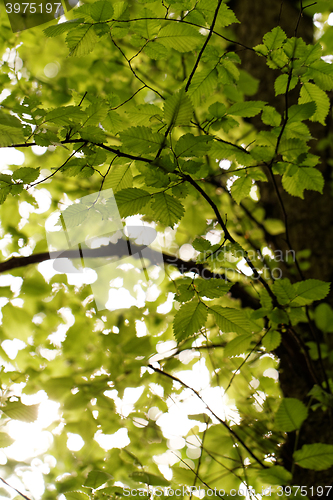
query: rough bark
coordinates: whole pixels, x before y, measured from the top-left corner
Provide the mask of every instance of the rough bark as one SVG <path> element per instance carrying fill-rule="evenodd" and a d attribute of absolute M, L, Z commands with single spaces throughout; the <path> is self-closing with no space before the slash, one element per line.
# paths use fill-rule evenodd
<path fill-rule="evenodd" d="M 325 177 L 325 186 L 323 194 L 312 191 L 305 191 L 304 200 L 290 196 L 282 188 L 277 178 L 277 184 L 288 219 L 288 226 L 291 245 L 295 252 L 306 249 L 311 249 L 310 267 L 302 273 L 305 278 L 314 278 L 328 281 L 332 281 L 333 257 L 333 240 L 331 233 L 333 218 L 333 205 L 330 158 L 332 152 L 329 139 L 332 129 L 331 111 L 325 127 L 319 124 L 311 124 L 311 133 L 318 141 L 311 141 L 312 151 L 321 157 L 320 169 Z M 313 39 L 313 26 L 312 19 L 304 14 L 300 18 L 300 10 L 295 1 L 265 0 L 233 0 L 230 4 L 240 21 L 235 31 L 237 40 L 250 47 L 260 44 L 265 33 L 278 25 L 286 32 L 287 36 L 295 36 L 295 29 L 297 25 L 297 36 L 301 36 L 306 43 L 311 43 Z M 307 395 L 314 383 L 313 377 L 306 362 L 301 348 L 291 335 L 286 334 L 283 342 L 278 350 L 280 361 L 280 385 L 285 397 L 296 397 L 308 403 L 310 399 Z M 250 98 L 267 101 L 283 113 L 285 102 L 283 96 L 274 97 L 274 80 L 280 74 L 267 68 L 265 59 L 249 50 L 239 52 L 242 62 L 242 67 L 259 80 L 259 89 L 257 95 Z M 332 420 L 331 411 L 313 410 L 299 432 L 298 448 L 307 443 L 333 443 Z M 328 485 L 332 484 L 333 468 L 325 471 L 315 472 L 296 466 L 293 471 L 293 484 L 311 486 Z M 284 219 L 283 212 L 272 183 L 260 185 L 261 201 L 268 217 Z M 290 433 L 281 451 L 282 464 L 288 469 L 292 471 L 292 457 L 295 441 L 295 433 Z M 313 332 L 321 341 L 320 332 L 314 331 L 315 327 L 310 331 L 308 325 L 298 326 L 298 333 L 303 341 L 313 340 Z M 321 382 L 325 379 L 319 362 L 314 364 L 315 377 Z M 274 240 L 284 252 L 287 248 L 284 234 Z M 300 279 L 299 275 L 292 274 L 285 268 L 283 277 L 288 277 L 293 281 Z M 289 105 L 297 102 L 297 89 L 289 96 Z M 252 123 L 258 129 L 266 127 L 256 118 Z M 326 361 L 325 368 L 332 372 L 332 368 Z M 329 299 L 333 304 L 333 295 Z"/>

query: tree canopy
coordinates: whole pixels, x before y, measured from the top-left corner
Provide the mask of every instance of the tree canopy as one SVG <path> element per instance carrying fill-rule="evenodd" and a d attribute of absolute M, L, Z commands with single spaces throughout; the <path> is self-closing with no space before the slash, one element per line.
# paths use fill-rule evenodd
<path fill-rule="evenodd" d="M 207 496 L 243 498 L 248 487 L 248 498 L 328 498 L 333 491 L 332 378 L 333 374 L 332 245 L 332 92 L 333 88 L 331 0 L 307 4 L 301 1 L 191 0 L 99 0 L 81 2 L 59 19 L 34 18 L 30 29 L 21 10 L 11 27 L 4 5 L 1 10 L 0 157 L 4 158 L 0 178 L 1 261 L 0 265 L 1 327 L 1 478 L 28 498 L 83 500 L 134 496 L 193 497 L 189 489 L 202 488 Z M 59 404 L 58 414 L 45 428 L 47 448 L 34 457 L 12 458 L 11 422 L 20 420 L 32 431 L 42 396 Z M 23 480 L 27 470 L 43 476 L 44 488 L 40 495 Z M 70 446 L 72 436 L 81 439 L 81 446 Z M 4 487 L 0 495 L 9 497 L 14 491 Z"/>

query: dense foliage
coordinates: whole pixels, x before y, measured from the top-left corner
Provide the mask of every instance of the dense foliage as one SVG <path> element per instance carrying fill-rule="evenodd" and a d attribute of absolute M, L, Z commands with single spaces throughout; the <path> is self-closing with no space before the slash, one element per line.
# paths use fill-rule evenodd
<path fill-rule="evenodd" d="M 313 274 L 315 256 L 311 252 L 311 241 L 304 247 L 294 247 L 289 225 L 292 216 L 290 198 L 309 207 L 308 193 L 331 196 L 331 178 L 322 167 L 332 163 L 327 150 L 331 135 L 323 133 L 333 117 L 329 96 L 333 88 L 333 67 L 328 56 L 333 47 L 327 19 L 331 2 L 325 0 L 306 8 L 301 2 L 295 11 L 292 35 L 276 23 L 253 48 L 234 32 L 239 22 L 231 6 L 221 0 L 102 0 L 82 3 L 61 20 L 14 34 L 2 8 L 0 40 L 3 56 L 1 70 L 0 147 L 25 153 L 23 166 L 7 165 L 0 175 L 2 277 L 1 372 L 1 444 L 5 457 L 13 441 L 9 434 L 10 421 L 34 422 L 39 408 L 28 396 L 45 391 L 49 399 L 60 403 L 58 418 L 48 428 L 50 445 L 39 461 L 2 459 L 1 476 L 8 481 L 30 469 L 44 472 L 45 500 L 64 493 L 68 500 L 126 496 L 126 489 L 161 487 L 197 486 L 228 491 L 253 487 L 255 499 L 270 486 L 272 498 L 315 498 L 332 494 L 333 443 L 331 439 L 333 354 L 332 349 L 333 316 L 327 272 Z M 138 225 L 139 214 L 144 228 L 154 227 L 158 236 L 141 272 L 112 259 L 123 239 L 122 222 L 129 228 Z M 260 81 L 250 72 L 253 57 L 271 78 L 270 101 L 261 100 L 257 92 Z M 305 17 L 316 13 L 322 24 L 315 43 L 306 43 L 299 33 Z M 80 435 L 85 444 L 77 452 L 66 447 L 70 434 Z M 72 259 L 77 273 L 62 261 L 49 261 L 53 249 Z M 104 291 L 92 284 L 84 266 L 95 270 Z M 46 233 L 53 220 L 58 228 L 52 249 Z M 90 243 L 100 235 L 109 237 L 104 227 L 114 234 L 100 246 Z M 139 251 L 143 244 L 137 233 L 131 244 Z M 121 309 L 112 310 L 117 296 L 124 297 Z M 153 260 L 163 253 L 164 267 Z M 310 206 L 315 214 L 317 201 Z"/>

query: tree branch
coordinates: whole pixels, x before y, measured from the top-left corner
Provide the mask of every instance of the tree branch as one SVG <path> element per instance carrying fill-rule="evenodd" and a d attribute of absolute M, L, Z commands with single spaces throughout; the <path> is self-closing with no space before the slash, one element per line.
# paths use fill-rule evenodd
<path fill-rule="evenodd" d="M 223 0 L 219 0 L 216 8 L 215 11 L 212 23 L 210 28 L 209 33 L 201 49 L 188 80 L 185 88 L 185 92 L 187 92 L 190 86 L 192 79 L 199 64 L 201 58 L 205 49 L 208 44 L 211 37 L 212 36 L 214 27 L 216 22 L 217 16 Z"/>
<path fill-rule="evenodd" d="M 219 223 L 223 229 L 225 238 L 232 243 L 237 243 L 231 235 L 228 230 L 216 205 L 210 197 L 197 183 L 192 177 L 184 173 L 184 179 L 188 181 L 204 198 L 209 204 L 213 210 Z M 270 296 L 273 302 L 274 306 L 279 308 L 281 307 L 277 300 L 276 296 L 274 294 L 266 281 L 261 277 L 245 251 L 244 252 L 244 258 L 254 274 L 254 278 L 259 280 L 266 290 Z"/>
<path fill-rule="evenodd" d="M 151 158 L 147 158 L 133 155 L 122 152 L 118 149 L 108 146 L 102 143 L 96 143 L 89 141 L 85 141 L 82 139 L 66 139 L 59 142 L 59 144 L 72 144 L 85 142 L 99 147 L 115 154 L 121 157 L 127 158 L 133 160 L 141 161 L 143 162 L 150 163 L 154 160 Z M 25 143 L 11 145 L 7 147 L 14 148 L 22 148 L 36 146 L 38 143 L 33 142 L 29 143 Z"/>
<path fill-rule="evenodd" d="M 237 434 L 226 422 L 216 415 L 213 411 L 205 402 L 198 392 L 193 388 L 188 385 L 180 379 L 158 368 L 157 368 L 150 364 L 147 366 L 157 373 L 161 374 L 180 384 L 184 387 L 192 391 L 200 400 L 206 407 L 210 412 L 229 432 L 246 450 L 255 461 L 260 464 L 262 468 L 268 468 L 248 447 L 245 443 Z"/>
<path fill-rule="evenodd" d="M 229 281 L 225 275 L 214 273 L 204 266 L 193 261 L 185 261 L 175 256 L 163 253 L 163 258 L 164 264 L 172 265 L 176 268 L 183 274 L 189 272 L 195 273 L 205 279 L 209 279 L 214 278 Z M 34 264 L 38 264 L 45 261 L 52 260 L 52 255 L 48 252 L 42 252 L 44 253 L 34 254 L 25 257 L 21 256 L 15 256 L 6 261 L 0 263 L 0 274 L 6 272 L 19 268 Z M 84 252 L 84 257 L 89 258 L 96 258 L 128 255 L 127 241 L 123 240 L 119 240 L 116 244 L 109 243 L 108 245 L 92 249 L 86 248 Z M 234 283 L 230 292 L 232 297 L 241 301 L 243 307 L 249 307 L 257 310 L 260 306 L 259 301 L 248 293 L 239 283 Z M 77 249 L 64 250 L 59 258 L 75 259 L 79 258 Z M 138 253 L 148 247 L 131 244 L 132 254 Z M 158 253 L 151 249 L 151 255 L 158 257 Z"/>

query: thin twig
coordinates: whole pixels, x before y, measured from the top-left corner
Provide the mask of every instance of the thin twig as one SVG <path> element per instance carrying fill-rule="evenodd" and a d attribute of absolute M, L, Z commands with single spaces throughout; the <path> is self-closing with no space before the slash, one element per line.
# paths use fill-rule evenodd
<path fill-rule="evenodd" d="M 268 468 L 250 449 L 246 444 L 228 424 L 213 412 L 209 406 L 205 402 L 198 392 L 193 388 L 188 385 L 180 379 L 160 369 L 155 367 L 150 364 L 147 366 L 157 373 L 169 378 L 174 381 L 177 382 L 194 393 L 206 407 L 213 416 L 228 430 L 230 434 L 236 438 L 238 442 L 242 445 L 254 460 L 263 468 Z"/>
<path fill-rule="evenodd" d="M 223 0 L 219 0 L 216 8 L 215 11 L 212 23 L 210 28 L 209 33 L 200 51 L 193 68 L 191 73 L 188 79 L 187 83 L 185 87 L 185 92 L 187 92 L 190 86 L 193 77 L 198 67 L 201 58 L 207 45 L 208 45 L 210 38 L 211 38 L 218 14 L 220 8 Z"/>
<path fill-rule="evenodd" d="M 26 500 L 31 500 L 31 499 L 12 486 L 7 483 L 1 476 L 0 479 L 6 486 L 7 486 L 15 491 Z"/>

